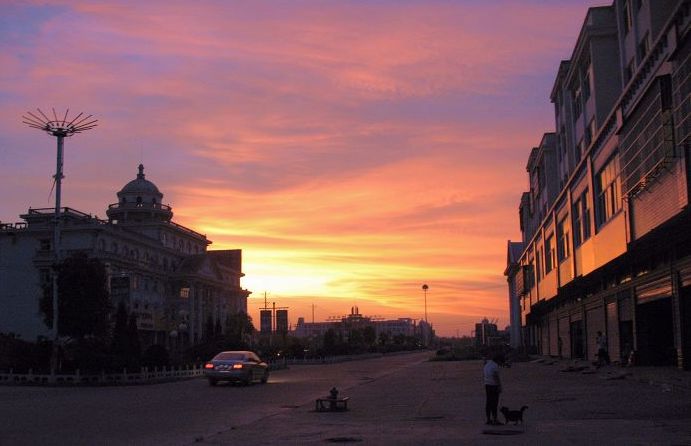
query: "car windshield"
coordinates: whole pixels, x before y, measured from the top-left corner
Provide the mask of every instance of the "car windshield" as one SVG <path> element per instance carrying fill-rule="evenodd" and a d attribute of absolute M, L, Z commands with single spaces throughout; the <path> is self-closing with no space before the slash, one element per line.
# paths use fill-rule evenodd
<path fill-rule="evenodd" d="M 222 352 L 217 355 L 212 359 L 217 360 L 243 360 L 245 359 L 245 355 L 244 353 L 232 352 Z"/>

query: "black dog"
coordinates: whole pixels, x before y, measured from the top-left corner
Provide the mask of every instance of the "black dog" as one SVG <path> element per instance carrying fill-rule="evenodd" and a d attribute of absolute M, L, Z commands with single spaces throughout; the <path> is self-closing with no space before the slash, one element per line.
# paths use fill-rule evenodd
<path fill-rule="evenodd" d="M 523 406 L 518 410 L 510 410 L 505 406 L 500 408 L 500 412 L 504 415 L 506 424 L 510 422 L 514 422 L 514 424 L 518 424 L 518 422 L 523 423 L 523 414 L 524 410 L 528 408 L 528 406 Z"/>

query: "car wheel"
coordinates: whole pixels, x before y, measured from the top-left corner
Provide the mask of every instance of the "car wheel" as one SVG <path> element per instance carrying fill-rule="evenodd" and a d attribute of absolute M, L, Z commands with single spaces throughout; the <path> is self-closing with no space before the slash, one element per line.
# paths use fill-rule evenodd
<path fill-rule="evenodd" d="M 266 384 L 268 380 L 269 376 L 269 373 L 267 372 L 262 376 L 261 381 L 262 384 Z"/>
<path fill-rule="evenodd" d="M 217 380 L 212 378 L 209 378 L 208 381 L 210 386 L 216 386 L 217 384 Z"/>

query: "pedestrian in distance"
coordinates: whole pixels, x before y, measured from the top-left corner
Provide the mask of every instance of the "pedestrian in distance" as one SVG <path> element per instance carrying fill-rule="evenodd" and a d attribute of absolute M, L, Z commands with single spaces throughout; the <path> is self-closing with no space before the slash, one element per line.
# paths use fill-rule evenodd
<path fill-rule="evenodd" d="M 596 342 L 598 350 L 597 355 L 597 364 L 599 368 L 603 365 L 608 365 L 610 362 L 608 351 L 607 339 L 605 335 L 600 331 L 598 331 L 597 334 Z"/>
<path fill-rule="evenodd" d="M 486 403 L 485 407 L 486 419 L 486 424 L 491 425 L 498 425 L 503 424 L 497 418 L 498 405 L 499 401 L 499 396 L 502 390 L 499 372 L 502 359 L 500 354 L 492 351 L 486 361 L 483 370 L 483 378 L 486 394 Z"/>

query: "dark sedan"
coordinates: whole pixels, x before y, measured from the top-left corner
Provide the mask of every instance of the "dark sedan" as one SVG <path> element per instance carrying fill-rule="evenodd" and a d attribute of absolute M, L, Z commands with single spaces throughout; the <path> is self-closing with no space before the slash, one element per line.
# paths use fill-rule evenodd
<path fill-rule="evenodd" d="M 204 365 L 204 374 L 211 386 L 215 386 L 220 381 L 238 382 L 248 385 L 256 381 L 266 383 L 269 377 L 268 365 L 264 362 L 254 353 L 250 351 L 226 351 L 218 354 Z"/>

